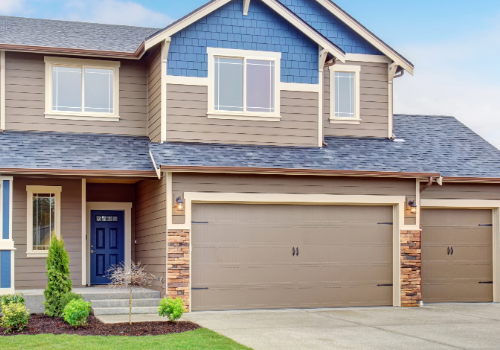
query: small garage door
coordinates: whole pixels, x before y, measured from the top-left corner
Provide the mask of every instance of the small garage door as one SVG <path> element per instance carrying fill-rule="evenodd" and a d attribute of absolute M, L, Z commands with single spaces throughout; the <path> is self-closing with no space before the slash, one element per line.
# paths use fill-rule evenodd
<path fill-rule="evenodd" d="M 257 205 L 211 204 L 195 204 L 193 208 L 192 231 L 192 310 L 199 310 L 351 306 L 392 305 L 392 207 Z"/>
<path fill-rule="evenodd" d="M 423 302 L 489 302 L 493 300 L 492 275 L 492 210 L 444 209 L 424 209 L 422 213 L 422 292 Z"/>

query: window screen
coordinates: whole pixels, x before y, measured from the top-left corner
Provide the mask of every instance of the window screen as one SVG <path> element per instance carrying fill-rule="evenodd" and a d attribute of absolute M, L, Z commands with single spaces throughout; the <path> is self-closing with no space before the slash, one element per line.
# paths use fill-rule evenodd
<path fill-rule="evenodd" d="M 353 118 L 355 115 L 355 88 L 354 83 L 355 73 L 347 72 L 335 72 L 335 117 L 342 118 Z"/>
<path fill-rule="evenodd" d="M 243 67 L 243 59 L 223 58 L 215 58 L 215 62 L 214 79 L 215 83 L 214 104 L 214 109 L 222 111 L 234 111 L 243 112 L 243 76 L 244 72 Z"/>
<path fill-rule="evenodd" d="M 33 251 L 42 250 L 48 250 L 50 245 L 51 236 L 55 231 L 55 194 L 33 194 Z"/>
<path fill-rule="evenodd" d="M 82 68 L 64 67 L 53 67 L 53 110 L 57 111 L 82 112 Z"/>
<path fill-rule="evenodd" d="M 104 113 L 113 113 L 113 69 L 107 69 L 85 68 L 85 78 L 84 82 L 85 86 L 85 112 Z"/>
<path fill-rule="evenodd" d="M 274 61 L 254 60 L 247 60 L 247 85 L 246 83 L 247 91 L 247 111 L 251 112 L 255 112 L 274 113 Z"/>

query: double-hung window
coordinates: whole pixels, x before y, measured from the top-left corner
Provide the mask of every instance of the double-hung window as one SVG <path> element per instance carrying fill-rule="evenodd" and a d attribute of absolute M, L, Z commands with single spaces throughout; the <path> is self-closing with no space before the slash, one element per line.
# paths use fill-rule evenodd
<path fill-rule="evenodd" d="M 215 48 L 207 48 L 208 58 L 209 92 L 209 107 L 208 118 L 279 121 L 280 117 L 279 98 L 280 66 L 281 53 Z"/>
<path fill-rule="evenodd" d="M 330 123 L 338 123 L 357 124 L 361 122 L 360 113 L 360 66 L 350 66 L 338 64 L 330 67 Z"/>
<path fill-rule="evenodd" d="M 46 71 L 46 117 L 62 119 L 84 119 L 93 118 L 92 120 L 118 121 L 119 117 L 118 111 L 119 71 L 120 62 L 114 61 L 95 60 L 49 57 L 45 57 Z"/>
<path fill-rule="evenodd" d="M 60 200 L 61 186 L 27 186 L 27 257 L 42 257 L 47 256 L 52 236 L 60 237 L 60 220 L 61 204 Z"/>

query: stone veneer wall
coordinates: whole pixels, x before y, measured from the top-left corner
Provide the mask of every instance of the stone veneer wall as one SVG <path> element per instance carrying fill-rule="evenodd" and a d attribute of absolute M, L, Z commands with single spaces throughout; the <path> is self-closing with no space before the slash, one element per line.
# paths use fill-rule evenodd
<path fill-rule="evenodd" d="M 402 231 L 401 234 L 401 306 L 406 307 L 417 307 L 422 299 L 421 286 L 421 231 Z"/>
<path fill-rule="evenodd" d="M 189 230 L 168 230 L 168 260 L 167 283 L 167 296 L 174 298 L 179 297 L 184 301 L 185 310 L 189 310 L 190 288 L 189 284 L 190 272 L 190 256 L 189 252 L 190 246 L 190 240 Z"/>

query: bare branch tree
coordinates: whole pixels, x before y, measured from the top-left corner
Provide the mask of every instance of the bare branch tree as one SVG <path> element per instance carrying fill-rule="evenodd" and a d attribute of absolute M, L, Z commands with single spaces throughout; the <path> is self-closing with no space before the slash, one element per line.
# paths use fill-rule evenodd
<path fill-rule="evenodd" d="M 135 288 L 143 288 L 151 284 L 151 283 L 156 277 L 147 271 L 146 270 L 146 266 L 141 264 L 141 262 L 137 263 L 132 261 L 130 265 L 126 265 L 123 263 L 110 267 L 107 273 L 108 278 L 110 279 L 109 288 L 129 288 L 130 297 L 129 304 L 129 324 L 132 324 L 131 318 L 133 294 Z"/>

